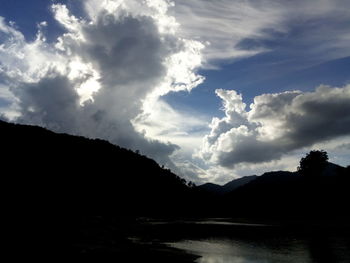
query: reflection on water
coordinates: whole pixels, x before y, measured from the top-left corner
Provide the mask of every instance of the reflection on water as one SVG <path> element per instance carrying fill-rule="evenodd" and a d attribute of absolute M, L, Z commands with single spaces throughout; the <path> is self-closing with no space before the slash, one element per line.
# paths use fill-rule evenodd
<path fill-rule="evenodd" d="M 213 220 L 205 220 L 203 221 L 198 221 L 193 223 L 197 224 L 212 225 L 219 225 L 236 226 L 245 226 L 260 227 L 269 226 L 266 224 L 260 224 L 246 223 L 225 221 Z"/>
<path fill-rule="evenodd" d="M 157 220 L 150 220 L 150 218 L 147 222 L 146 220 L 147 224 L 154 225 L 168 225 L 169 223 L 186 224 L 210 225 L 235 226 L 246 226 L 259 227 L 270 226 L 267 224 L 262 224 L 246 223 L 229 221 L 227 218 L 211 218 L 211 219 L 196 221 L 192 221 L 180 220 L 168 222 L 169 221 Z"/>
<path fill-rule="evenodd" d="M 202 256 L 196 261 L 200 263 L 225 263 L 229 262 L 246 263 L 279 262 L 311 262 L 309 253 L 307 253 L 306 245 L 293 240 L 287 247 L 280 247 L 266 246 L 266 244 L 261 244 L 247 243 L 235 240 L 212 239 L 210 240 L 199 240 L 201 241 L 190 240 L 168 244 L 173 247 L 184 250 Z"/>
<path fill-rule="evenodd" d="M 337 228 L 336 231 L 326 227 L 314 228 L 307 227 L 302 230 L 298 228 L 286 229 L 275 225 L 238 223 L 232 220 L 224 219 L 211 219 L 187 221 L 183 220 L 170 221 L 162 220 L 147 220 L 146 225 L 150 227 L 149 231 L 144 232 L 142 242 L 160 243 L 199 256 L 196 263 L 308 263 L 350 263 L 350 240 L 348 228 Z"/>
<path fill-rule="evenodd" d="M 246 241 L 231 239 L 217 239 L 194 240 L 188 240 L 172 243 L 166 243 L 170 246 L 179 249 L 201 256 L 196 262 L 201 263 L 278 263 L 288 262 L 307 263 L 317 263 L 350 262 L 349 247 L 345 240 L 339 239 L 332 240 L 332 241 L 320 238 L 312 239 L 281 238 L 256 241 Z"/>

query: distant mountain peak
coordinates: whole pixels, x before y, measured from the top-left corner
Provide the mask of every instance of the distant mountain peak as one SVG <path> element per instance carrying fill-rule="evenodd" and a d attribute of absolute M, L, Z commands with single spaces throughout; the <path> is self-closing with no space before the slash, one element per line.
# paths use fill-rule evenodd
<path fill-rule="evenodd" d="M 256 179 L 257 178 L 256 174 L 251 176 L 246 176 L 236 179 L 233 180 L 223 185 L 222 186 L 217 184 L 211 183 L 206 183 L 202 185 L 201 184 L 198 188 L 204 191 L 214 194 L 219 194 L 221 195 L 229 193 L 246 184 Z"/>

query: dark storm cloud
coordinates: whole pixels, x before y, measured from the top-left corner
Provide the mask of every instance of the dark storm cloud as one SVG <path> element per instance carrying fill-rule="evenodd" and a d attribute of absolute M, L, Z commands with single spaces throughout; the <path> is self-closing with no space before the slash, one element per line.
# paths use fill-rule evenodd
<path fill-rule="evenodd" d="M 28 122 L 30 123 L 48 127 L 57 131 L 64 132 L 64 127 L 67 127 L 67 131 L 73 131 L 77 129 L 76 125 L 77 123 L 77 112 L 79 112 L 79 97 L 72 87 L 72 83 L 66 77 L 58 75 L 52 72 L 53 76 L 48 76 L 35 83 L 23 83 L 18 87 L 12 89 L 15 96 L 21 100 L 19 104 L 21 112 L 20 122 Z"/>
<path fill-rule="evenodd" d="M 95 24 L 83 26 L 82 33 L 86 40 L 82 46 L 80 42 L 77 46 L 70 46 L 73 50 L 88 62 L 92 62 L 101 73 L 101 80 L 104 85 L 111 88 L 117 85 L 123 85 L 142 80 L 146 83 L 150 82 L 156 85 L 159 78 L 163 77 L 165 72 L 164 59 L 174 50 L 165 44 L 160 38 L 158 30 L 154 20 L 148 17 L 140 17 L 136 18 L 129 15 L 124 15 L 120 18 L 106 14 L 101 14 Z M 147 91 L 147 85 L 143 85 L 144 90 L 143 93 Z"/>
<path fill-rule="evenodd" d="M 121 118 L 114 119 L 105 112 L 92 103 L 88 103 L 85 107 L 81 107 L 79 103 L 79 97 L 72 88 L 73 84 L 68 78 L 57 73 L 51 72 L 51 76 L 47 76 L 36 83 L 24 83 L 15 89 L 14 93 L 20 100 L 21 117 L 17 119 L 17 122 L 34 124 L 46 127 L 54 131 L 86 136 L 92 138 L 98 138 L 107 139 L 113 143 L 135 150 L 140 149 L 142 154 L 146 154 L 155 158 L 160 162 L 167 164 L 172 164 L 168 157 L 177 147 L 176 145 L 161 143 L 155 140 L 146 140 L 143 135 L 136 132 L 129 120 Z"/>

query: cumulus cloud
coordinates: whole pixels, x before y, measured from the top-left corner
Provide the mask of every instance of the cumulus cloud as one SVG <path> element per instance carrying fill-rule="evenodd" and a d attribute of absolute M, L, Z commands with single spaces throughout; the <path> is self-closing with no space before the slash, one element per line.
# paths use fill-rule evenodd
<path fill-rule="evenodd" d="M 181 37 L 176 34 L 178 25 L 175 19 L 167 14 L 170 3 L 162 0 L 153 1 L 87 0 L 83 4 L 87 14 L 82 18 L 76 18 L 64 4 L 52 4 L 52 14 L 66 32 L 53 43 L 47 43 L 43 34 L 39 29 L 37 39 L 32 42 L 27 42 L 22 34 L 16 28 L 14 24 L 7 24 L 4 19 L 0 19 L 0 54 L 3 58 L 0 64 L 2 91 L 0 95 L 18 109 L 16 121 L 44 126 L 56 131 L 106 139 L 114 143 L 134 150 L 138 149 L 142 152 L 169 166 L 174 166 L 168 157 L 179 147 L 169 142 L 161 142 L 155 139 L 146 138 L 144 134 L 135 130 L 135 119 L 157 105 L 161 96 L 171 91 L 190 90 L 203 81 L 203 77 L 196 74 L 195 70 L 201 63 L 201 53 L 202 46 L 199 42 Z M 1 111 L 10 119 L 9 112 Z"/>
<path fill-rule="evenodd" d="M 312 92 L 295 91 L 272 94 L 265 94 L 255 97 L 254 102 L 250 106 L 250 110 L 246 110 L 246 106 L 243 102 L 241 96 L 232 90 L 216 90 L 217 95 L 223 100 L 225 115 L 222 119 L 214 118 L 211 124 L 211 133 L 204 138 L 204 142 L 199 155 L 206 160 L 227 167 L 232 167 L 242 163 L 261 163 L 279 159 L 285 154 L 322 142 L 350 134 L 350 85 L 340 88 L 321 86 Z"/>

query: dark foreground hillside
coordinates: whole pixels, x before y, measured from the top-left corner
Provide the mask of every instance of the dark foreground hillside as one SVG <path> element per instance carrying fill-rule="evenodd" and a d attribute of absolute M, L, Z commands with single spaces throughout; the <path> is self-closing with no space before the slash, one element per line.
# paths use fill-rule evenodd
<path fill-rule="evenodd" d="M 242 238 L 255 239 L 278 236 L 297 232 L 303 235 L 310 232 L 319 234 L 319 222 L 331 223 L 341 233 L 348 233 L 349 229 L 350 174 L 349 169 L 325 162 L 321 165 L 317 162 L 298 172 L 270 172 L 258 177 L 254 176 L 235 180 L 222 187 L 211 185 L 204 187 L 189 187 L 185 181 L 149 158 L 111 144 L 105 141 L 54 133 L 39 127 L 12 124 L 0 121 L 1 171 L 3 201 L 5 252 L 7 251 L 13 261 L 58 262 L 69 260 L 76 262 L 165 262 L 169 263 L 194 262 L 197 256 L 178 250 L 167 247 L 164 242 L 180 240 L 184 237 L 190 238 L 209 237 L 219 235 Z M 287 228 L 262 227 L 260 232 L 254 227 L 236 224 L 238 218 L 244 222 L 266 222 L 279 225 L 286 224 Z M 201 220 L 202 216 L 217 217 L 227 217 L 232 224 L 212 224 L 210 220 Z M 147 237 L 154 241 L 137 243 L 132 239 L 136 235 Z M 154 225 L 146 216 L 163 218 Z M 194 222 L 189 224 L 184 221 L 185 216 Z M 106 214 L 97 217 L 93 214 Z"/>
<path fill-rule="evenodd" d="M 0 121 L 0 141 L 2 156 L 2 175 L 6 193 L 6 200 L 11 208 L 32 211 L 38 210 L 67 212 L 76 211 L 93 213 L 102 211 L 115 214 L 173 216 L 192 216 L 205 215 L 210 216 L 257 217 L 264 218 L 275 217 L 300 218 L 313 216 L 332 217 L 347 215 L 350 201 L 350 176 L 349 167 L 345 168 L 328 162 L 328 154 L 317 151 L 311 152 L 308 158 L 316 154 L 316 159 L 306 160 L 304 169 L 297 172 L 272 172 L 257 176 L 244 177 L 233 181 L 223 186 L 208 184 L 198 187 L 188 186 L 185 180 L 158 165 L 155 161 L 132 151 L 121 148 L 106 141 L 62 134 L 57 134 L 40 127 L 12 124 Z M 317 154 L 325 155 L 326 159 L 319 161 Z"/>
<path fill-rule="evenodd" d="M 210 216 L 257 217 L 264 218 L 275 217 L 300 218 L 314 216 L 331 217 L 347 215 L 350 201 L 350 174 L 349 169 L 327 162 L 328 157 L 322 161 L 317 159 L 317 154 L 327 154 L 317 151 L 311 152 L 311 157 L 316 153 L 316 159 L 309 164 L 306 159 L 304 169 L 297 172 L 270 172 L 263 175 L 240 178 L 222 186 L 207 184 L 200 187 L 189 187 L 184 179 L 161 167 L 153 160 L 132 151 L 121 148 L 106 141 L 62 134 L 57 134 L 40 127 L 12 124 L 0 121 L 0 141 L 2 156 L 2 174 L 6 192 L 6 200 L 11 208 L 32 211 L 38 210 L 67 212 L 76 211 L 93 213 L 102 211 L 115 214 L 173 216 L 192 216 L 205 215 Z"/>
<path fill-rule="evenodd" d="M 2 233 L 6 244 L 4 250 L 13 261 L 58 262 L 69 260 L 76 262 L 191 262 L 196 257 L 161 246 L 139 245 L 129 240 L 130 231 L 137 222 L 137 215 L 172 215 L 189 213 L 191 209 L 191 200 L 195 200 L 192 188 L 187 185 L 185 181 L 168 170 L 161 167 L 154 161 L 146 157 L 98 139 L 91 139 L 63 134 L 57 134 L 40 127 L 12 124 L 0 121 L 1 175 L 3 200 L 2 205 L 4 231 Z M 94 214 L 114 215 L 100 217 Z"/>
<path fill-rule="evenodd" d="M 156 162 L 144 156 L 111 144 L 106 141 L 62 134 L 57 134 L 39 127 L 12 124 L 0 121 L 0 141 L 2 156 L 2 174 L 8 194 L 7 201 L 11 202 L 11 207 L 32 210 L 53 211 L 69 211 L 95 212 L 102 211 L 112 213 L 145 214 L 150 213 L 173 214 L 190 206 L 191 194 L 191 188 L 187 186 L 186 181 L 173 174 L 170 170 L 161 168 Z"/>

